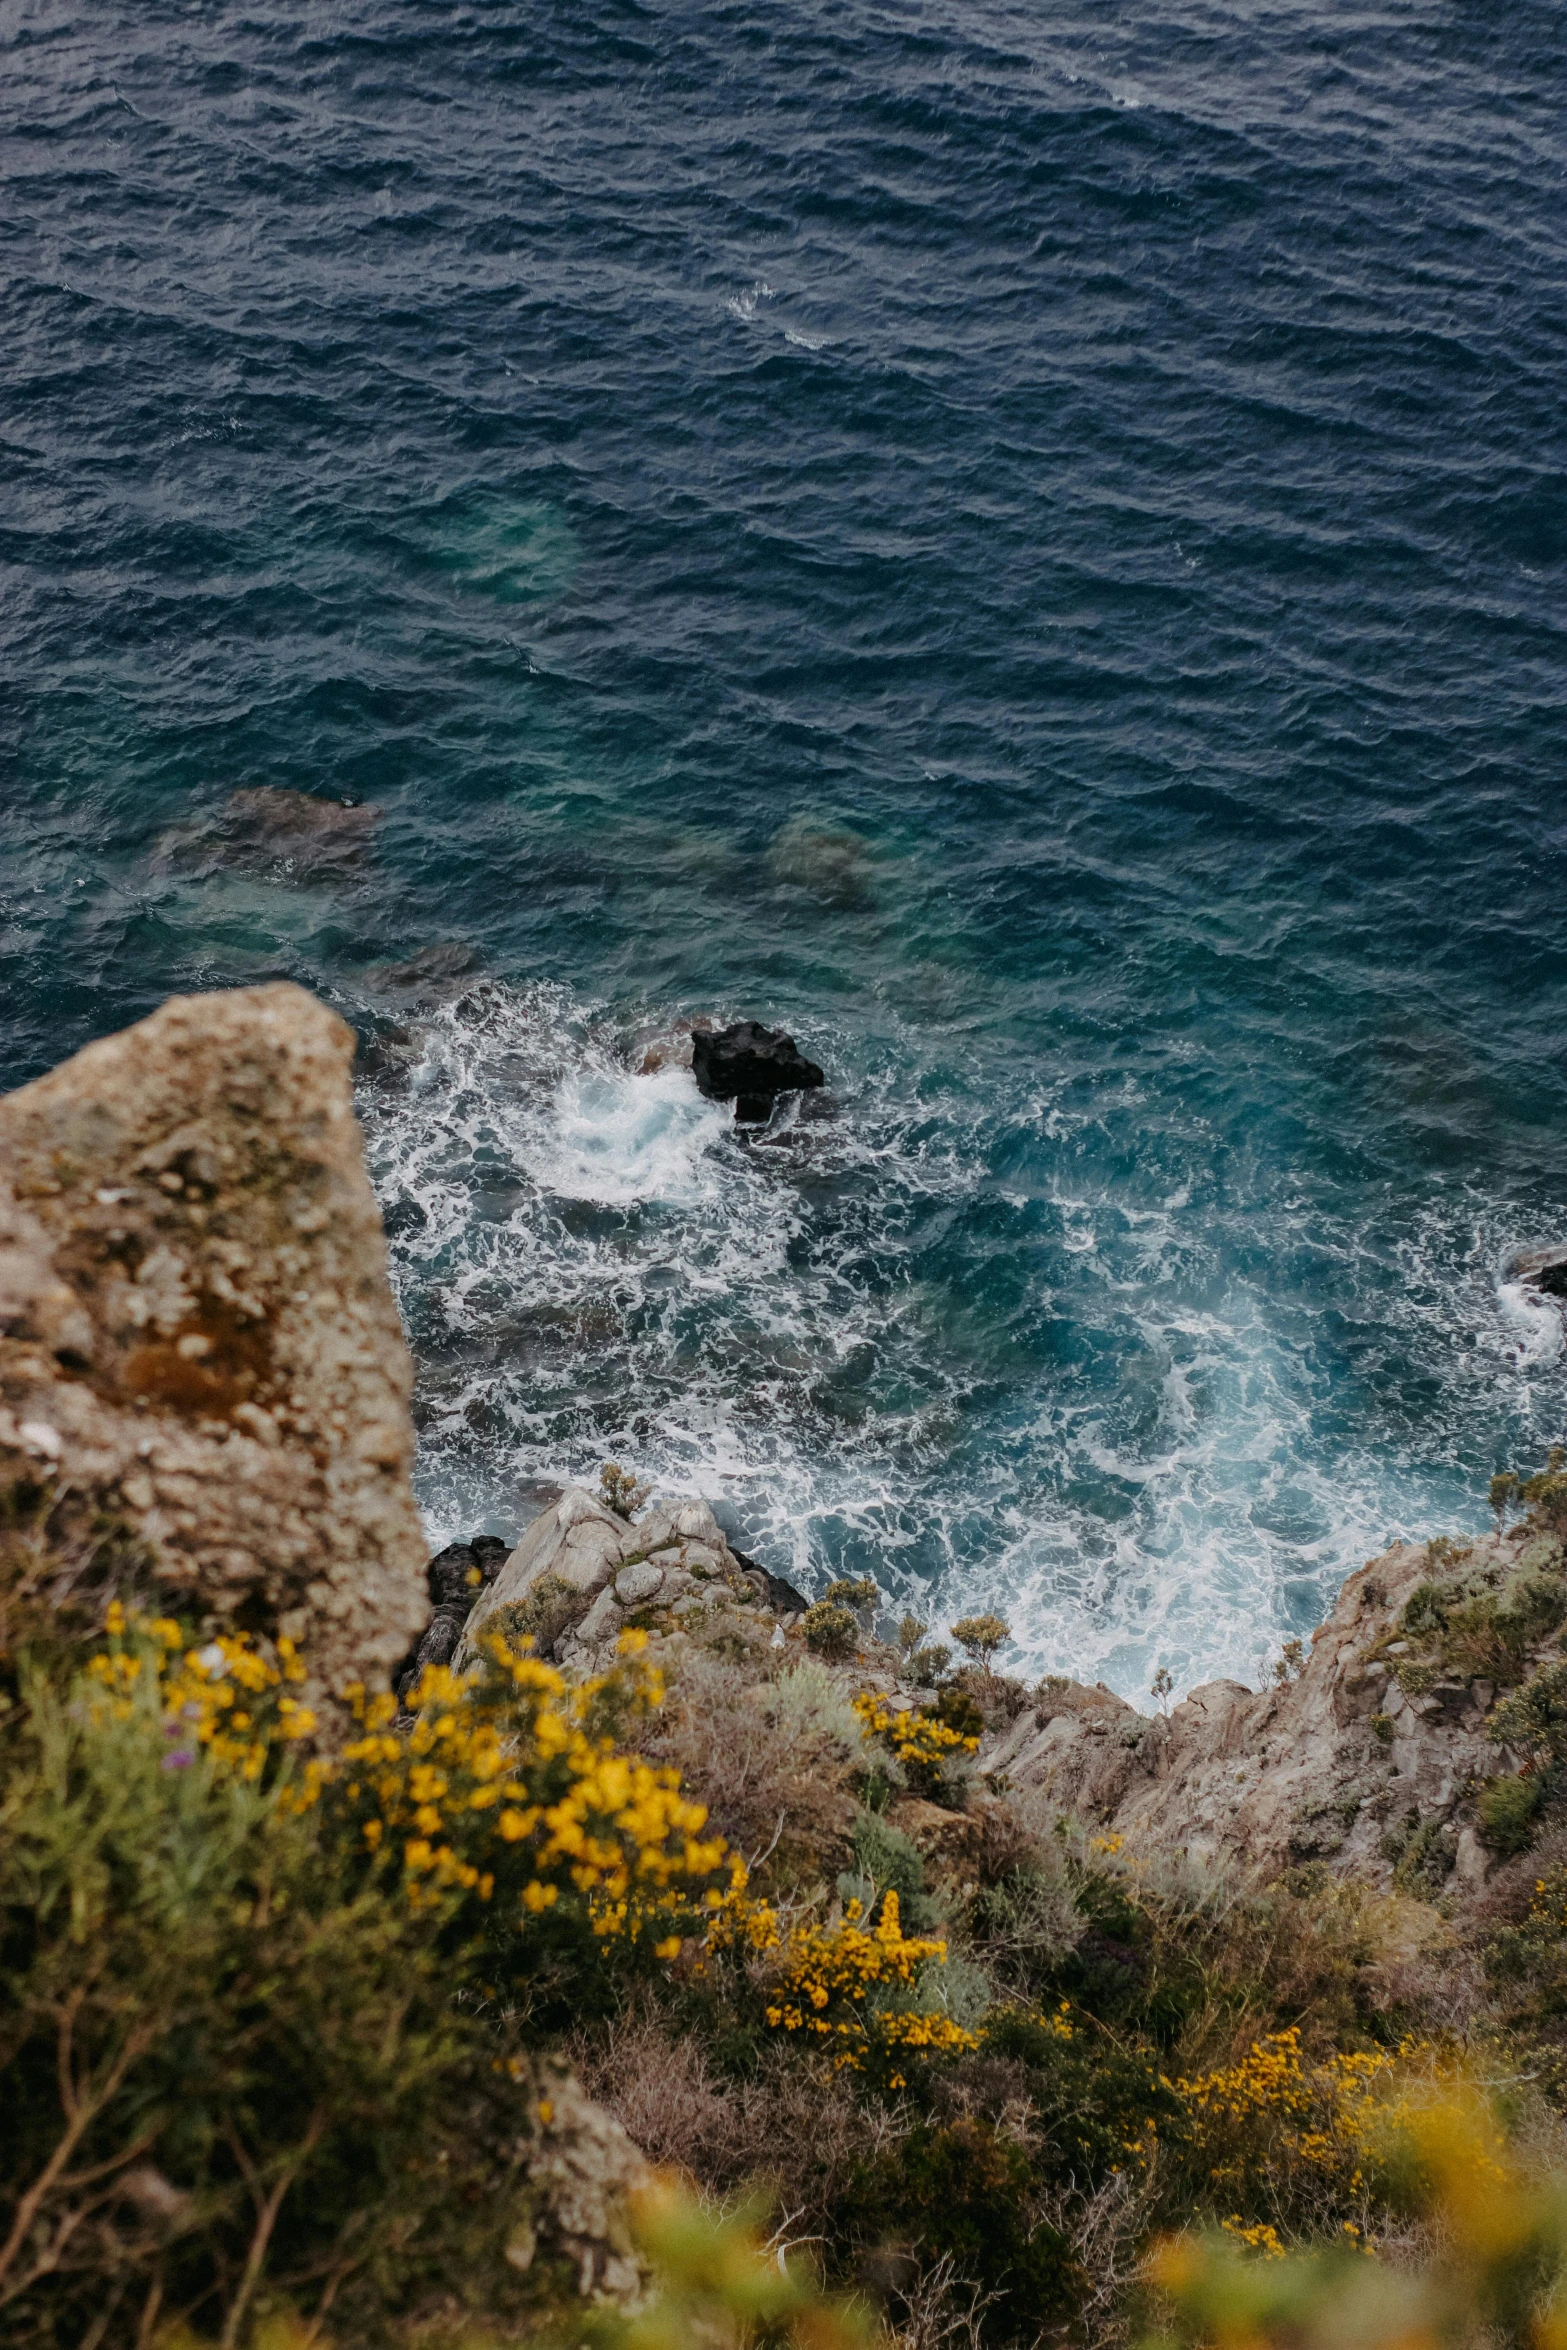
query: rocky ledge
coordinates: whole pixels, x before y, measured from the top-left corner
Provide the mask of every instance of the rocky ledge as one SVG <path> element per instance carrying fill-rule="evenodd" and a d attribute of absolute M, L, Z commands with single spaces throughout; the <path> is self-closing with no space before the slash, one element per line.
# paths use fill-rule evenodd
<path fill-rule="evenodd" d="M 1104 1687 L 1047 1681 L 981 1755 L 992 1784 L 1041 1790 L 1058 1808 L 1136 1845 L 1236 1863 L 1265 1879 L 1312 1861 L 1385 1890 L 1396 1881 L 1477 1893 L 1495 1864 L 1482 1827 L 1485 1791 L 1531 1767 L 1527 1740 L 1496 1708 L 1508 1685 L 1526 1684 L 1557 1661 L 1567 1598 L 1563 1546 L 1553 1535 L 1526 1524 L 1469 1542 L 1398 1543 L 1346 1580 L 1331 1615 L 1275 1686 L 1258 1693 L 1227 1679 L 1199 1686 L 1166 1717 L 1145 1717 Z"/>

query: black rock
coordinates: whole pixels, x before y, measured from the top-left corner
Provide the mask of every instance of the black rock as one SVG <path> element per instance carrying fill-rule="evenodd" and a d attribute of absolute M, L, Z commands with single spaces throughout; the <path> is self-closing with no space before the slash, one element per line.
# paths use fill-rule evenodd
<path fill-rule="evenodd" d="M 778 1615 L 804 1615 L 809 1605 L 808 1600 L 784 1578 L 773 1573 L 731 1544 L 731 1553 L 760 1599 Z"/>
<path fill-rule="evenodd" d="M 509 1552 L 509 1546 L 497 1537 L 481 1534 L 468 1543 L 452 1543 L 430 1560 L 425 1573 L 433 1611 L 428 1627 L 393 1674 L 393 1688 L 401 1704 L 427 1664 L 450 1664 L 479 1591 L 495 1580 Z"/>
<path fill-rule="evenodd" d="M 1523 1284 L 1537 1291 L 1559 1299 L 1567 1299 L 1567 1247 L 1556 1244 L 1524 1252 L 1512 1260 L 1506 1270 L 1506 1278 Z"/>
<path fill-rule="evenodd" d="M 740 1098 L 739 1116 L 753 1123 L 767 1116 L 772 1097 L 779 1093 L 820 1087 L 826 1082 L 823 1069 L 800 1053 L 792 1037 L 752 1021 L 742 1021 L 720 1030 L 692 1034 L 693 1067 L 700 1092 L 712 1099 Z"/>
<path fill-rule="evenodd" d="M 470 1546 L 486 1586 L 494 1583 L 512 1547 L 499 1537 L 479 1535 L 473 1538 Z"/>

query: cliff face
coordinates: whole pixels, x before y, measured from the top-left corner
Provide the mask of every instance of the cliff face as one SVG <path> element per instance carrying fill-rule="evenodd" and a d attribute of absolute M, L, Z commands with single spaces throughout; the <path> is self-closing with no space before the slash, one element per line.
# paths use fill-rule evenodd
<path fill-rule="evenodd" d="M 1493 1865 L 1475 1825 L 1481 1787 L 1524 1760 L 1486 1735 L 1501 1670 L 1518 1680 L 1554 1650 L 1561 1546 L 1527 1526 L 1467 1543 L 1397 1544 L 1348 1579 L 1296 1677 L 1258 1694 L 1226 1680 L 1196 1688 L 1167 1718 L 1145 1718 L 1104 1688 L 1047 1684 L 1004 1733 L 985 1742 L 981 1767 L 1004 1785 L 1041 1790 L 1059 1807 L 1135 1844 L 1233 1861 L 1265 1878 L 1312 1860 L 1385 1889 L 1419 1835 L 1422 1882 L 1477 1892 Z M 1477 1620 L 1466 1654 L 1446 1655 L 1435 1632 L 1422 1643 L 1405 1637 L 1404 1610 L 1421 1590 L 1430 1594 L 1428 1621 L 1467 1607 Z M 1544 1597 L 1533 1616 L 1514 1614 L 1536 1634 L 1508 1646 L 1493 1628 L 1490 1671 L 1483 1637 L 1520 1585 Z"/>
<path fill-rule="evenodd" d="M 7 1498 L 10 1594 L 86 1611 L 138 1555 L 153 1586 L 224 1621 L 309 1643 L 312 1668 L 328 1681 L 391 1664 L 423 1620 L 424 1541 L 410 1486 L 412 1369 L 386 1275 L 383 1237 L 351 1104 L 352 1031 L 300 988 L 278 985 L 170 1001 L 143 1023 L 92 1045 L 47 1076 L 0 1101 L 0 1490 Z"/>

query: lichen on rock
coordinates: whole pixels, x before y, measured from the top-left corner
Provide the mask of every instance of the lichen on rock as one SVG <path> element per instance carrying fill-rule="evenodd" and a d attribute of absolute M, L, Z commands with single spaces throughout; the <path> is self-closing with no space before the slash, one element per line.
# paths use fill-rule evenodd
<path fill-rule="evenodd" d="M 422 1624 L 424 1544 L 412 1493 L 411 1364 L 386 1275 L 384 1242 L 351 1103 L 352 1031 L 303 989 L 284 984 L 177 999 L 0 1101 L 0 1490 L 7 1498 L 6 1600 L 93 1613 L 131 1556 L 168 1601 L 253 1630 L 307 1642 L 315 1671 L 328 1679 L 390 1667 Z"/>

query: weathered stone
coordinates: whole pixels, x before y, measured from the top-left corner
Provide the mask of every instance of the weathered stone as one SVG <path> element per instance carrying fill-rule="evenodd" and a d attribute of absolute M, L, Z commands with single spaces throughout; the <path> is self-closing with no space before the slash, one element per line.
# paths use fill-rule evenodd
<path fill-rule="evenodd" d="M 615 1635 L 619 1630 L 621 1614 L 613 1586 L 607 1584 L 600 1592 L 577 1628 L 577 1637 L 583 1646 L 591 1646 Z"/>
<path fill-rule="evenodd" d="M 668 1545 L 689 1541 L 704 1543 L 716 1552 L 727 1552 L 726 1542 L 709 1505 L 697 1499 L 671 1500 L 656 1497 L 637 1523 L 637 1546 L 649 1554 Z"/>
<path fill-rule="evenodd" d="M 624 1568 L 616 1578 L 614 1586 L 616 1596 L 624 1607 L 635 1607 L 651 1601 L 659 1591 L 664 1579 L 664 1569 L 650 1560 L 635 1563 Z"/>
<path fill-rule="evenodd" d="M 540 2243 L 571 2261 L 578 2290 L 585 2300 L 634 2301 L 644 2284 L 629 2221 L 628 2202 L 653 2182 L 651 2166 L 616 2118 L 589 2098 L 566 2067 L 545 2059 L 538 2062 L 532 2100 L 537 2137 L 528 2164 L 528 2214 L 520 2217 L 505 2251 L 510 2264 L 524 2271 L 531 2267 Z"/>
<path fill-rule="evenodd" d="M 383 1238 L 351 1103 L 352 1031 L 301 988 L 279 985 L 170 1000 L 155 1014 L 0 1101 L 0 1486 L 36 1495 L 47 1516 L 48 1564 L 22 1580 L 24 1594 L 92 1611 L 110 1585 L 106 1526 L 143 1545 L 150 1577 L 170 1603 L 306 1643 L 313 1672 L 326 1681 L 387 1670 L 422 1624 L 424 1542 L 409 1482 L 411 1365 L 387 1279 Z"/>
<path fill-rule="evenodd" d="M 1387 1885 L 1393 1865 L 1381 1845 L 1390 1805 L 1440 1823 L 1465 1857 L 1455 1881 L 1471 1891 L 1480 1883 L 1485 1857 L 1458 1814 L 1474 1787 L 1508 1761 L 1485 1737 L 1484 1709 L 1495 1691 L 1487 1684 L 1445 1680 L 1412 1698 L 1387 1671 L 1386 1656 L 1413 1653 L 1410 1640 L 1388 1640 L 1414 1587 L 1444 1570 L 1426 1546 L 1397 1544 L 1345 1582 L 1328 1622 L 1315 1634 L 1300 1677 L 1254 1694 L 1235 1683 L 1214 1683 L 1195 1691 L 1165 1719 L 1141 1719 L 1109 1693 L 1071 1685 L 1042 1693 L 1039 1704 L 982 1743 L 978 1767 L 1018 1791 L 1036 1790 L 1060 1810 L 1112 1830 L 1143 1851 L 1184 1849 L 1194 1857 L 1235 1862 L 1268 1877 L 1305 1856 L 1327 1860 L 1336 1873 Z M 1504 1584 L 1530 1534 L 1522 1527 L 1469 1544 L 1465 1571 Z M 1372 1735 L 1378 1715 L 1392 1721 L 1391 1740 Z"/>
<path fill-rule="evenodd" d="M 592 1599 L 612 1578 L 628 1551 L 644 1547 L 638 1532 L 581 1488 L 572 1488 L 552 1507 L 535 1519 L 473 1610 L 455 1661 L 460 1668 L 472 1660 L 478 1635 L 496 1609 L 517 1604 L 551 1577 L 584 1599 Z"/>

